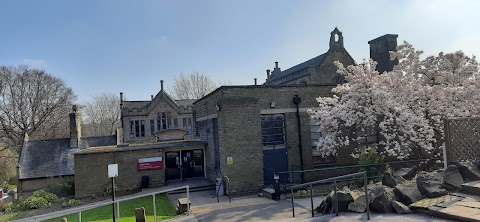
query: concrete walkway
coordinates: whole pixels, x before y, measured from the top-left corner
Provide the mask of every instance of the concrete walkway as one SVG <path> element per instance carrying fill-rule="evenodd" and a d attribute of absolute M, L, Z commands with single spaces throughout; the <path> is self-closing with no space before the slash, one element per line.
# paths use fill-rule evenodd
<path fill-rule="evenodd" d="M 255 195 L 233 198 L 230 204 L 227 197 L 222 197 L 218 204 L 214 192 L 205 191 L 203 192 L 196 192 L 191 194 L 192 209 L 192 213 L 188 216 L 176 218 L 172 220 L 177 222 L 214 221 L 228 222 L 231 221 L 278 221 L 282 222 L 293 221 L 309 222 L 326 221 L 338 222 L 349 221 L 353 222 L 366 221 L 366 214 L 352 213 L 341 213 L 336 218 L 334 214 L 311 218 L 311 205 L 310 198 L 295 199 L 295 218 L 292 217 L 291 205 L 291 201 L 283 199 L 278 201 L 274 201 L 263 197 L 258 197 Z M 445 222 L 450 220 L 444 220 L 421 214 L 408 214 L 404 215 L 371 213 L 371 221 L 376 222 L 388 222 L 393 221 L 408 222 Z M 178 198 L 184 197 L 182 194 L 168 195 L 173 203 Z M 314 205 L 315 207 L 326 197 L 314 197 Z"/>

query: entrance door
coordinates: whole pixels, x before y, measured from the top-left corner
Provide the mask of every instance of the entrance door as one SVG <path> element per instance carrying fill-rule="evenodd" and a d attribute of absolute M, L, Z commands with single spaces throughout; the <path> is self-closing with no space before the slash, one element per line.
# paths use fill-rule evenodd
<path fill-rule="evenodd" d="M 180 164 L 180 159 L 179 152 L 177 151 L 173 152 L 166 152 L 165 164 L 166 168 L 166 180 L 168 180 L 181 179 Z"/>
<path fill-rule="evenodd" d="M 182 171 L 182 179 L 194 177 L 200 177 L 204 176 L 203 165 L 204 161 L 203 150 L 183 150 L 182 152 L 181 150 Z"/>
<path fill-rule="evenodd" d="M 274 183 L 274 179 L 273 178 L 275 173 L 277 172 L 288 171 L 288 160 L 287 149 L 285 148 L 283 149 L 282 149 L 263 150 L 264 176 L 264 184 L 266 185 L 270 185 Z M 285 175 L 281 175 L 279 183 L 287 180 L 288 175 L 284 174 Z"/>

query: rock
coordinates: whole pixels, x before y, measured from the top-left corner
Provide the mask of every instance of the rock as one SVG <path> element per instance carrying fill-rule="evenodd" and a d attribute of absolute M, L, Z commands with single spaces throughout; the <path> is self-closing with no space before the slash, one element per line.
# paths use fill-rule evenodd
<path fill-rule="evenodd" d="M 422 199 L 422 196 L 416 185 L 414 186 L 404 186 L 403 185 L 395 187 L 394 192 L 402 203 L 406 205 L 409 205 Z"/>
<path fill-rule="evenodd" d="M 382 179 L 382 184 L 389 187 L 394 188 L 396 185 L 397 187 L 397 182 L 389 172 L 384 172 Z"/>
<path fill-rule="evenodd" d="M 398 184 L 396 185 L 401 184 L 407 181 L 406 179 L 401 176 L 393 176 L 397 183 Z"/>
<path fill-rule="evenodd" d="M 328 204 L 326 200 L 323 200 L 319 206 L 315 209 L 316 211 L 317 212 L 323 214 L 327 214 L 331 209 L 331 205 Z"/>
<path fill-rule="evenodd" d="M 351 193 L 350 192 L 342 191 L 337 191 L 338 201 L 338 211 L 341 212 L 347 212 L 348 210 L 348 206 L 351 202 L 355 201 L 354 200 Z M 335 195 L 332 195 L 331 200 L 332 207 L 331 209 L 331 213 L 336 212 L 336 199 Z"/>
<path fill-rule="evenodd" d="M 400 202 L 396 201 L 393 201 L 392 203 L 392 207 L 393 207 L 396 213 L 401 214 L 406 214 L 411 213 L 411 211 L 409 207 L 405 205 Z"/>
<path fill-rule="evenodd" d="M 474 164 L 467 162 L 463 162 L 459 163 L 456 163 L 457 168 L 465 182 L 475 181 L 480 180 L 480 173 L 478 169 Z"/>
<path fill-rule="evenodd" d="M 350 211 L 361 213 L 365 212 L 366 208 L 365 194 L 358 197 L 358 198 L 354 200 L 354 202 L 349 203 L 348 208 L 349 212 Z M 369 205 L 371 203 L 373 198 L 373 194 L 372 193 L 368 193 L 369 201 Z"/>
<path fill-rule="evenodd" d="M 417 187 L 421 194 L 429 198 L 433 198 L 443 196 L 447 194 L 447 193 L 446 189 L 442 188 L 442 183 L 436 180 L 434 176 L 424 173 L 423 174 L 417 175 L 416 181 Z"/>
<path fill-rule="evenodd" d="M 376 212 L 387 213 L 393 213 L 392 201 L 394 201 L 396 197 L 395 196 L 394 192 L 390 189 L 384 189 L 384 190 L 383 194 L 382 194 L 373 200 L 371 204 L 371 210 Z"/>
<path fill-rule="evenodd" d="M 384 194 L 385 190 L 384 186 L 380 185 L 377 185 L 373 186 L 370 190 L 370 191 L 372 195 L 371 198 L 372 196 L 372 201 L 378 197 Z"/>
<path fill-rule="evenodd" d="M 461 189 L 461 185 L 464 183 L 463 178 L 459 171 L 455 165 L 451 165 L 449 166 L 448 166 L 444 173 L 443 180 L 443 186 L 449 190 L 457 190 Z"/>
<path fill-rule="evenodd" d="M 411 168 L 402 168 L 395 172 L 394 171 L 394 175 L 395 177 L 400 176 L 404 178 L 405 179 L 409 180 L 415 177 L 417 170 L 416 166 Z"/>

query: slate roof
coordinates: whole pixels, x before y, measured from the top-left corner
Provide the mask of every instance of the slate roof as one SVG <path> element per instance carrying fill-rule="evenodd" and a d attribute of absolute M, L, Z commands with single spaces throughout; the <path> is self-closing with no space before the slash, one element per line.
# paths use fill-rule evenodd
<path fill-rule="evenodd" d="M 75 150 L 70 150 L 70 141 L 69 137 L 64 139 L 60 139 L 36 141 L 29 141 L 24 145 L 21 157 L 20 174 L 20 179 L 38 178 L 69 175 L 74 175 L 73 160 L 73 155 L 70 154 Z"/>
<path fill-rule="evenodd" d="M 267 82 L 267 83 L 279 79 L 283 77 L 289 76 L 289 75 L 308 68 L 312 68 L 317 66 L 323 63 L 326 53 L 325 53 L 299 64 L 294 66 L 279 73 L 277 73 L 271 76 L 271 77 Z"/>
<path fill-rule="evenodd" d="M 19 179 L 25 179 L 42 178 L 49 177 L 74 175 L 74 162 L 73 153 L 79 151 L 79 149 L 70 149 L 70 138 L 64 138 L 62 139 L 41 140 L 35 141 L 29 141 L 24 144 L 20 161 L 20 172 Z M 116 144 L 116 136 L 107 136 L 103 137 L 91 137 L 81 138 L 81 143 L 82 148 L 86 148 L 94 146 L 103 146 Z"/>

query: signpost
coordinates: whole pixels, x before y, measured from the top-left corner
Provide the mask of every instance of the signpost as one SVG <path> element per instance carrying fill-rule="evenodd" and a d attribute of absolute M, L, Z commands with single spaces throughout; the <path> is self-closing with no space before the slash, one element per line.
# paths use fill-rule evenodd
<path fill-rule="evenodd" d="M 115 201 L 115 185 L 114 178 L 118 176 L 118 164 L 109 164 L 108 167 L 108 177 L 112 178 L 112 201 Z M 112 208 L 113 222 L 115 222 L 116 219 L 115 214 L 115 203 L 113 203 Z"/>

